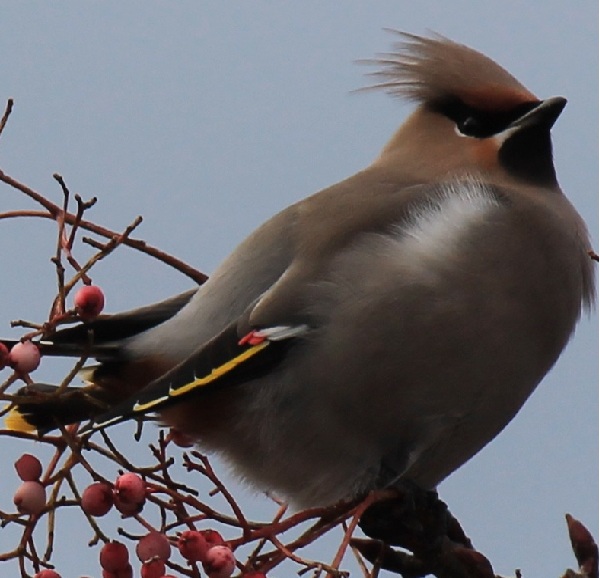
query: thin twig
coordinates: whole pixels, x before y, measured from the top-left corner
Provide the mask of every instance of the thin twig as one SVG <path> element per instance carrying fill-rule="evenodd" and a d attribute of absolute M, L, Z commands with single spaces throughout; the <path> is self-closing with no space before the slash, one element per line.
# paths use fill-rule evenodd
<path fill-rule="evenodd" d="M 9 98 L 6 105 L 5 110 L 1 119 L 0 120 L 0 135 L 2 135 L 12 110 L 14 104 L 14 100 L 11 98 Z"/>
<path fill-rule="evenodd" d="M 65 284 L 65 294 L 68 294 L 76 283 L 87 276 L 87 272 L 98 262 L 106 257 L 121 244 L 126 243 L 130 233 L 142 222 L 142 218 L 139 215 L 125 230 L 121 235 L 115 235 L 106 245 L 103 249 L 99 251 L 88 260 L 86 264 L 81 267 L 75 274 L 71 280 Z"/>
<path fill-rule="evenodd" d="M 204 274 L 175 257 L 148 244 L 144 240 L 127 238 L 122 242 L 126 245 L 155 258 L 179 271 L 193 280 L 200 285 L 204 283 L 208 277 Z M 47 210 L 55 218 L 60 210 L 58 206 L 47 199 L 32 189 L 0 170 L 0 181 L 5 183 L 28 196 Z M 112 238 L 117 234 L 106 228 L 89 221 L 82 219 L 79 224 L 80 227 L 106 238 Z M 74 224 L 76 219 L 75 215 L 68 213 L 65 216 L 65 221 L 70 224 Z"/>

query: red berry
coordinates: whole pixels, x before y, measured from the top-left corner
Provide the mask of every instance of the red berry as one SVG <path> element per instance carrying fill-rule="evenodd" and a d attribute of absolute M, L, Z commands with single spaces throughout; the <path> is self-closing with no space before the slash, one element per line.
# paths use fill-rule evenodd
<path fill-rule="evenodd" d="M 81 319 L 85 321 L 93 320 L 95 318 L 102 312 L 105 302 L 103 291 L 97 286 L 91 285 L 85 285 L 76 292 L 74 299 L 74 303 L 76 311 Z"/>
<path fill-rule="evenodd" d="M 201 530 L 200 532 L 203 536 L 207 543 L 209 548 L 213 546 L 220 545 L 226 545 L 225 541 L 219 532 L 214 530 L 209 529 L 207 530 Z"/>
<path fill-rule="evenodd" d="M 235 558 L 232 551 L 229 547 L 217 545 L 210 548 L 207 552 L 205 561 L 203 563 L 203 567 L 208 577 L 209 578 L 229 578 L 235 569 Z"/>
<path fill-rule="evenodd" d="M 108 572 L 112 572 L 115 573 L 121 570 L 126 570 L 129 563 L 128 551 L 125 545 L 119 542 L 114 541 L 106 544 L 101 549 L 99 557 L 101 567 Z"/>
<path fill-rule="evenodd" d="M 22 481 L 38 481 L 42 473 L 42 466 L 38 458 L 30 454 L 23 454 L 14 464 L 16 470 L 19 477 Z"/>
<path fill-rule="evenodd" d="M 115 492 L 123 502 L 138 503 L 145 500 L 146 488 L 144 480 L 138 475 L 134 473 L 126 473 L 119 476 L 116 481 L 114 488 Z"/>
<path fill-rule="evenodd" d="M 81 498 L 81 506 L 84 512 L 88 514 L 88 515 L 100 517 L 108 513 L 114 504 L 114 499 L 111 486 L 105 483 L 100 482 L 96 482 L 87 487 L 84 491 Z"/>
<path fill-rule="evenodd" d="M 22 483 L 14 494 L 13 501 L 19 512 L 22 514 L 36 515 L 42 512 L 46 504 L 45 488 L 38 481 L 26 481 Z"/>
<path fill-rule="evenodd" d="M 189 561 L 204 561 L 208 550 L 209 546 L 203 534 L 198 531 L 193 530 L 189 530 L 181 533 L 178 539 L 177 546 L 182 556 Z"/>
<path fill-rule="evenodd" d="M 146 488 L 145 483 L 141 477 L 133 473 L 127 473 L 118 477 L 115 483 L 114 490 L 114 499 L 116 508 L 125 516 L 129 516 L 140 512 L 143 508 L 145 502 Z"/>
<path fill-rule="evenodd" d="M 30 341 L 24 341 L 14 345 L 9 354 L 9 363 L 18 373 L 28 373 L 34 370 L 39 366 L 41 357 L 39 348 L 35 344 Z"/>
<path fill-rule="evenodd" d="M 114 495 L 116 508 L 125 516 L 132 516 L 142 511 L 146 498 L 146 485 L 140 476 L 136 474 L 128 473 L 118 477 L 115 483 Z"/>
<path fill-rule="evenodd" d="M 149 561 L 142 564 L 141 571 L 141 578 L 163 578 L 166 571 L 166 567 L 164 561 L 159 559 L 153 559 Z"/>
<path fill-rule="evenodd" d="M 34 578 L 61 578 L 61 577 L 56 571 L 49 569 L 44 569 L 34 575 Z"/>
<path fill-rule="evenodd" d="M 4 343 L 0 343 L 0 369 L 2 369 L 8 365 L 10 361 L 10 353 L 8 348 Z"/>
<path fill-rule="evenodd" d="M 153 531 L 140 539 L 136 547 L 136 553 L 140 562 L 145 562 L 155 558 L 165 561 L 170 557 L 170 543 L 164 534 L 156 531 Z"/>

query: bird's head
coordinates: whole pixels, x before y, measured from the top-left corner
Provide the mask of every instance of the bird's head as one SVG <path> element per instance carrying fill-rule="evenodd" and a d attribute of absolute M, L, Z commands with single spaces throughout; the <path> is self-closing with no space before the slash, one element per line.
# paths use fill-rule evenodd
<path fill-rule="evenodd" d="M 395 50 L 374 61 L 382 68 L 373 74 L 383 82 L 375 85 L 393 94 L 416 102 L 418 107 L 391 139 L 376 162 L 404 174 L 409 181 L 425 182 L 465 173 L 482 173 L 492 181 L 526 184 L 548 187 L 557 186 L 552 157 L 550 130 L 567 102 L 561 97 L 540 100 L 503 68 L 481 53 L 440 36 L 429 38 L 400 33 L 403 39 L 394 46 Z"/>

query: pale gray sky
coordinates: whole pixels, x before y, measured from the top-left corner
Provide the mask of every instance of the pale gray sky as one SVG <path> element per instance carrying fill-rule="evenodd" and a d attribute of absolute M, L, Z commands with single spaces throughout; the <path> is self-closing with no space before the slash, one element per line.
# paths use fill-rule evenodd
<path fill-rule="evenodd" d="M 392 37 L 381 29 L 387 27 L 420 34 L 433 30 L 479 50 L 497 60 L 540 97 L 565 96 L 570 101 L 553 132 L 559 181 L 588 223 L 598 249 L 598 7 L 596 2 L 432 1 L 415 2 L 350 0 L 343 2 L 206 1 L 13 2 L 4 4 L 0 24 L 0 103 L 14 96 L 15 109 L 0 143 L 0 168 L 53 198 L 61 198 L 51 173 L 60 172 L 74 192 L 100 198 L 93 219 L 119 230 L 141 212 L 145 220 L 137 235 L 209 273 L 245 235 L 277 210 L 368 165 L 409 111 L 409 106 L 379 93 L 350 94 L 370 82 L 353 62 L 389 49 Z M 559 575 L 572 561 L 563 515 L 568 511 L 596 532 L 598 505 L 598 336 L 596 316 L 583 320 L 563 357 L 511 425 L 479 455 L 440 486 L 440 493 L 500 574 L 522 568 L 524 577 Z M 50 222 L 0 222 L 3 281 L 0 334 L 12 334 L 7 324 L 14 318 L 44 319 L 56 282 L 50 262 L 56 232 Z M 134 251 L 120 250 L 95 270 L 94 280 L 105 288 L 109 311 L 133 307 L 190 287 L 187 280 Z M 95 553 L 73 548 L 75 539 L 83 549 L 89 532 L 80 519 L 68 529 L 67 548 L 58 543 L 56 561 L 65 578 L 83 573 L 100 576 Z M 0 211 L 34 206 L 8 187 L 0 186 Z M 0 452 L 6 465 L 32 445 L 0 439 Z M 10 495 L 17 484 L 10 467 L 0 472 L 1 493 Z M 35 377 L 48 381 L 60 379 L 60 370 L 47 360 Z M 251 511 L 259 512 L 264 499 L 245 493 Z M 0 532 L 0 551 L 11 548 L 9 533 Z M 324 543 L 322 559 L 332 558 Z"/>

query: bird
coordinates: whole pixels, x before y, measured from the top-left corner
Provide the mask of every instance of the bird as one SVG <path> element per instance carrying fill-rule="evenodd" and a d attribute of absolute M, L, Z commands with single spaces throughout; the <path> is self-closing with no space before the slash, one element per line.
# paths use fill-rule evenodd
<path fill-rule="evenodd" d="M 259 489 L 273 492 L 299 507 L 323 506 L 408 482 L 430 491 L 496 437 L 514 417 L 566 347 L 583 312 L 594 305 L 594 268 L 588 254 L 590 240 L 583 220 L 561 190 L 556 177 L 550 131 L 567 103 L 564 97 L 539 98 L 500 65 L 478 51 L 437 34 L 421 36 L 398 31 L 391 51 L 375 58 L 374 87 L 413 104 L 414 109 L 370 165 L 359 172 L 280 211 L 242 241 L 202 286 L 159 303 L 61 329 L 37 342 L 43 355 L 89 355 L 99 362 L 83 372 L 85 385 L 44 397 L 56 387 L 40 383 L 27 385 L 6 420 L 7 427 L 45 432 L 62 425 L 88 420 L 87 434 L 122 421 L 147 415 L 192 437 L 201 449 L 222 455 L 241 479 Z"/>

